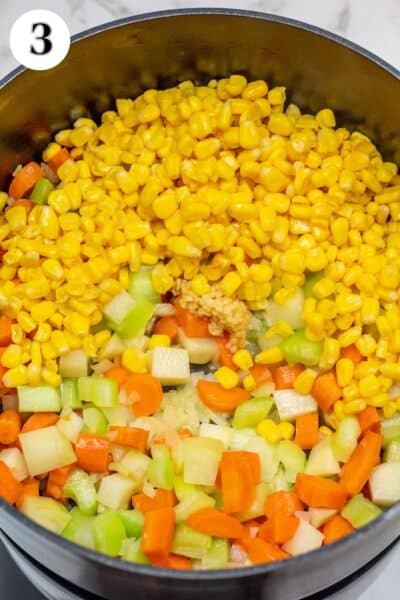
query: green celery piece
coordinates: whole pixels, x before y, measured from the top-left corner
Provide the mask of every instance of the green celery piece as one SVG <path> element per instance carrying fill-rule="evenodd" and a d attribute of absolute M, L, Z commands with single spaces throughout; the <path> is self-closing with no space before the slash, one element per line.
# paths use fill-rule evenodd
<path fill-rule="evenodd" d="M 210 548 L 212 543 L 212 537 L 194 530 L 182 523 L 176 526 L 171 548 L 171 552 L 191 558 L 198 559 L 202 559 L 203 557 Z"/>
<path fill-rule="evenodd" d="M 354 528 L 360 528 L 379 516 L 382 512 L 382 510 L 369 500 L 365 498 L 362 494 L 358 494 L 350 499 L 348 503 L 344 507 L 341 512 L 342 516 L 349 521 Z"/>
<path fill-rule="evenodd" d="M 198 492 L 201 491 L 201 487 L 197 485 L 185 483 L 181 475 L 176 475 L 174 482 L 174 488 L 175 494 L 179 501 L 182 501 L 186 497 Z"/>
<path fill-rule="evenodd" d="M 345 416 L 340 422 L 335 432 L 332 437 L 332 447 L 335 458 L 341 462 L 347 462 L 356 447 L 361 431 L 358 419 L 353 416 Z"/>
<path fill-rule="evenodd" d="M 383 436 L 383 444 L 385 448 L 394 440 L 400 441 L 400 415 L 381 421 L 381 433 Z"/>
<path fill-rule="evenodd" d="M 36 183 L 31 193 L 30 198 L 31 201 L 37 204 L 42 205 L 47 203 L 48 197 L 51 191 L 55 189 L 54 185 L 46 178 L 40 178 Z"/>
<path fill-rule="evenodd" d="M 116 557 L 120 554 L 123 541 L 126 539 L 126 534 L 124 525 L 118 513 L 113 511 L 108 511 L 96 516 L 93 523 L 96 550 L 109 556 Z"/>
<path fill-rule="evenodd" d="M 152 269 L 143 269 L 138 272 L 130 274 L 130 285 L 128 291 L 134 298 L 145 298 L 154 304 L 160 303 L 162 297 L 155 290 L 153 286 L 152 281 L 151 275 Z"/>
<path fill-rule="evenodd" d="M 85 430 L 88 432 L 101 435 L 106 433 L 108 429 L 108 420 L 100 409 L 94 406 L 88 406 L 83 409 L 82 414 L 83 419 L 85 426 Z"/>
<path fill-rule="evenodd" d="M 167 447 L 163 445 L 158 444 L 153 446 L 151 451 L 152 455 L 152 460 L 148 468 L 147 474 L 150 484 L 155 487 L 168 490 L 172 490 L 174 486 L 174 480 L 175 476 L 173 463 L 172 462 L 170 453 Z"/>
<path fill-rule="evenodd" d="M 86 472 L 80 469 L 77 469 L 72 472 L 64 486 L 63 491 L 65 497 L 72 499 L 77 505 L 83 515 L 88 516 L 96 515 L 97 505 L 97 493 L 94 483 Z"/>
<path fill-rule="evenodd" d="M 307 460 L 305 452 L 294 442 L 288 440 L 284 440 L 278 443 L 277 455 L 285 470 L 285 475 L 289 483 L 294 483 L 298 472 L 304 472 Z"/>
<path fill-rule="evenodd" d="M 119 512 L 119 515 L 125 528 L 125 531 L 128 538 L 139 538 L 142 534 L 143 529 L 144 525 L 144 517 L 142 513 L 136 509 L 131 510 L 124 510 Z"/>
<path fill-rule="evenodd" d="M 316 283 L 321 280 L 324 276 L 324 271 L 319 271 L 311 274 L 307 276 L 303 287 L 304 296 L 305 298 L 314 297 L 313 289 Z"/>
<path fill-rule="evenodd" d="M 217 569 L 224 568 L 230 560 L 230 545 L 228 540 L 220 538 L 213 538 L 211 547 L 209 549 L 202 558 L 201 565 L 202 569 Z"/>
<path fill-rule="evenodd" d="M 154 303 L 143 297 L 141 298 L 135 298 L 135 305 L 121 323 L 117 323 L 113 321 L 108 321 L 108 326 L 122 338 L 132 338 L 140 334 L 144 329 L 146 325 L 153 315 L 154 311 Z"/>
<path fill-rule="evenodd" d="M 289 481 L 287 474 L 284 469 L 282 465 L 280 465 L 276 474 L 273 481 L 272 485 L 275 491 L 290 491 L 293 487 L 293 483 Z"/>
<path fill-rule="evenodd" d="M 78 380 L 78 393 L 79 401 L 90 402 L 99 407 L 115 407 L 118 403 L 118 387 L 115 380 L 103 377 L 90 376 L 86 377 L 80 377 Z"/>
<path fill-rule="evenodd" d="M 24 498 L 23 502 L 20 509 L 22 513 L 43 527 L 55 533 L 59 534 L 65 529 L 71 518 L 70 514 L 66 508 L 63 505 L 52 498 L 41 496 L 29 496 Z"/>
<path fill-rule="evenodd" d="M 187 496 L 175 506 L 175 517 L 177 523 L 183 522 L 187 520 L 191 514 L 199 510 L 206 508 L 215 507 L 215 499 L 201 491 Z"/>
<path fill-rule="evenodd" d="M 95 549 L 93 526 L 93 517 L 86 516 L 80 511 L 78 507 L 74 507 L 70 512 L 71 519 L 65 528 L 61 533 L 61 536 L 89 549 Z"/>
<path fill-rule="evenodd" d="M 243 402 L 236 408 L 232 423 L 233 429 L 253 428 L 257 426 L 259 422 L 266 418 L 272 407 L 274 402 L 272 398 L 266 397 L 257 397 Z"/>
<path fill-rule="evenodd" d="M 400 462 L 400 440 L 394 440 L 392 441 L 391 441 L 386 449 L 384 456 L 384 460 L 389 463 L 394 462 Z"/>
<path fill-rule="evenodd" d="M 82 408 L 82 402 L 79 400 L 78 393 L 77 379 L 64 379 L 61 384 L 60 388 L 61 396 L 61 403 L 63 408 L 68 407 L 75 409 Z"/>
<path fill-rule="evenodd" d="M 285 359 L 290 364 L 300 363 L 308 366 L 314 366 L 318 364 L 323 350 L 323 341 L 311 341 L 306 338 L 305 331 L 304 329 L 299 329 L 290 336 L 284 339 L 280 344 L 280 348 Z"/>
<path fill-rule="evenodd" d="M 59 389 L 49 386 L 39 386 L 35 387 L 25 386 L 21 386 L 17 388 L 18 396 L 18 404 L 19 412 L 25 413 L 34 412 L 61 412 L 61 401 Z"/>
<path fill-rule="evenodd" d="M 142 539 L 140 538 L 136 539 L 132 538 L 127 538 L 122 542 L 121 554 L 121 558 L 124 560 L 135 563 L 147 565 L 151 564 L 150 561 L 144 553 L 142 552 L 141 547 Z"/>

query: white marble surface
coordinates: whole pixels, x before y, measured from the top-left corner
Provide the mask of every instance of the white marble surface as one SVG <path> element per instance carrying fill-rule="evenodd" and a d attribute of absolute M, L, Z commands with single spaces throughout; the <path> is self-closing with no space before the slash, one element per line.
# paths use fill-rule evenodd
<path fill-rule="evenodd" d="M 175 8 L 202 6 L 227 7 L 250 9 L 282 15 L 310 23 L 337 33 L 363 46 L 391 63 L 400 69 L 400 0 L 233 0 L 210 0 L 201 2 L 190 0 L 150 0 L 146 3 L 132 0 L 0 0 L 0 77 L 16 66 L 16 62 L 10 54 L 8 43 L 9 31 L 16 18 L 25 11 L 37 8 L 45 8 L 55 11 L 65 19 L 72 34 L 87 28 L 114 19 L 141 12 Z M 388 600 L 393 600 L 399 596 L 400 580 L 400 548 L 391 562 L 381 574 L 378 579 L 359 600 L 379 600 L 383 596 Z"/>

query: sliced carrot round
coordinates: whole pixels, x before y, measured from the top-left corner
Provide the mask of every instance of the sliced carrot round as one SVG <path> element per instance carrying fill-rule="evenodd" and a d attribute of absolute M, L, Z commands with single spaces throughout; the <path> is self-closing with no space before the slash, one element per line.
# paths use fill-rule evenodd
<path fill-rule="evenodd" d="M 136 417 L 145 416 L 150 416 L 158 410 L 161 404 L 163 391 L 160 382 L 154 377 L 148 374 L 138 374 L 132 373 L 124 383 L 124 387 L 128 395 L 131 409 Z"/>

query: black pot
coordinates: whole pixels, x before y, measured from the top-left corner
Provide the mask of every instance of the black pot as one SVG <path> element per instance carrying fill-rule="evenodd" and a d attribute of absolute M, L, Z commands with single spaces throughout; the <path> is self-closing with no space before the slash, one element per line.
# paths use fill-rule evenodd
<path fill-rule="evenodd" d="M 373 55 L 338 37 L 303 24 L 275 16 L 239 11 L 200 9 L 167 12 L 129 18 L 92 29 L 75 37 L 69 55 L 61 65 L 49 72 L 31 72 L 18 68 L 0 83 L 0 182 L 5 184 L 15 163 L 28 160 L 56 129 L 64 126 L 68 120 L 89 109 L 92 115 L 104 111 L 116 95 L 135 95 L 143 88 L 165 86 L 187 78 L 202 80 L 237 72 L 287 86 L 293 101 L 312 112 L 326 106 L 335 109 L 340 124 L 362 130 L 375 139 L 386 156 L 400 160 L 399 72 Z M 259 598 L 297 600 L 327 589 L 357 572 L 384 552 L 400 536 L 400 505 L 392 507 L 367 526 L 340 541 L 313 552 L 286 561 L 248 568 L 207 572 L 172 571 L 127 563 L 81 548 L 41 528 L 4 502 L 0 500 L 0 527 L 17 548 L 47 572 L 91 593 L 109 599 L 139 596 L 145 600 L 228 597 L 232 600 Z"/>

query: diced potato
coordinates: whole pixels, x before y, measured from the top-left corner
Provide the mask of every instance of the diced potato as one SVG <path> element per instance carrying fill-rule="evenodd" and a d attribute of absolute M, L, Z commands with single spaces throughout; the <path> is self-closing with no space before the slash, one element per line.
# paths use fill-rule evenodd
<path fill-rule="evenodd" d="M 152 376 L 156 378 L 164 385 L 177 385 L 185 383 L 190 380 L 190 373 L 189 356 L 187 350 L 173 347 L 155 347 L 152 353 L 152 367 L 151 372 Z"/>
<path fill-rule="evenodd" d="M 284 551 L 288 552 L 293 556 L 305 553 L 321 547 L 323 542 L 324 536 L 321 532 L 306 521 L 300 518 L 298 527 L 294 536 L 287 542 L 282 547 Z"/>
<path fill-rule="evenodd" d="M 333 453 L 332 442 L 331 435 L 321 440 L 317 445 L 313 447 L 309 455 L 306 468 L 305 473 L 312 475 L 323 477 L 330 477 L 340 473 L 340 466 Z"/>
<path fill-rule="evenodd" d="M 233 434 L 233 430 L 231 427 L 212 424 L 210 423 L 201 423 L 199 431 L 199 436 L 211 438 L 219 440 L 224 444 L 225 449 L 228 449 L 231 443 Z"/>
<path fill-rule="evenodd" d="M 220 441 L 215 439 L 202 437 L 193 437 L 185 440 L 184 445 L 184 455 L 183 478 L 185 483 L 189 483 L 210 486 L 214 486 L 222 453 L 224 449 L 224 444 Z"/>
<path fill-rule="evenodd" d="M 143 483 L 144 478 L 151 460 L 148 456 L 137 450 L 130 450 L 125 455 L 120 462 L 114 462 L 110 464 L 110 470 L 116 471 L 120 474 L 131 479 L 135 487 L 135 491 L 139 490 Z"/>
<path fill-rule="evenodd" d="M 109 340 L 105 344 L 101 349 L 99 353 L 99 359 L 101 360 L 108 359 L 112 359 L 116 357 L 121 355 L 124 351 L 126 346 L 124 342 L 117 334 L 113 334 Z"/>
<path fill-rule="evenodd" d="M 369 481 L 372 500 L 375 503 L 381 506 L 391 506 L 400 500 L 400 463 L 385 463 L 376 467 L 372 472 Z"/>
<path fill-rule="evenodd" d="M 280 419 L 283 421 L 294 421 L 298 416 L 315 412 L 319 409 L 314 398 L 310 395 L 303 395 L 291 389 L 285 390 L 274 390 L 273 395 Z"/>
<path fill-rule="evenodd" d="M 66 438 L 56 426 L 51 426 L 20 434 L 19 439 L 30 476 L 35 476 L 74 463 L 77 459 L 70 441 Z"/>
<path fill-rule="evenodd" d="M 193 338 L 187 337 L 182 329 L 178 329 L 178 339 L 181 345 L 188 351 L 190 362 L 194 364 L 204 364 L 218 360 L 219 354 L 219 350 L 217 342 L 211 338 Z"/>
<path fill-rule="evenodd" d="M 71 515 L 68 511 L 62 504 L 51 498 L 43 497 L 28 496 L 24 498 L 20 511 L 28 517 L 43 527 L 59 535 L 65 528 L 71 519 Z"/>
<path fill-rule="evenodd" d="M 88 375 L 88 358 L 85 352 L 81 349 L 77 349 L 63 354 L 60 356 L 59 363 L 59 367 L 60 375 L 64 378 L 75 378 Z"/>
<path fill-rule="evenodd" d="M 7 448 L 0 451 L 0 461 L 4 463 L 8 466 L 12 473 L 14 477 L 17 481 L 21 481 L 28 477 L 29 474 L 25 460 L 21 452 L 18 448 Z"/>
<path fill-rule="evenodd" d="M 116 510 L 126 509 L 127 508 L 132 495 L 136 490 L 136 486 L 135 481 L 118 473 L 114 473 L 114 474 L 106 476 L 102 478 L 98 492 L 98 501 L 109 508 Z"/>
<path fill-rule="evenodd" d="M 326 509 L 310 508 L 308 512 L 309 512 L 310 516 L 310 522 L 312 526 L 318 529 L 323 525 L 338 512 L 336 509 Z"/>

